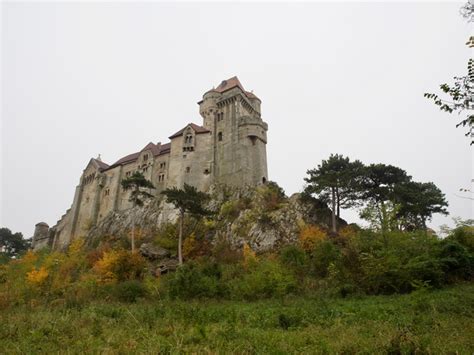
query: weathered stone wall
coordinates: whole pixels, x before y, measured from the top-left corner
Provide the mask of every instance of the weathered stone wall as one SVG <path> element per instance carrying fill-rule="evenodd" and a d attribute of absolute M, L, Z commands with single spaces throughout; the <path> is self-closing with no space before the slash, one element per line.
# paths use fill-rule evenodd
<path fill-rule="evenodd" d="M 132 204 L 129 200 L 130 192 L 121 188 L 121 181 L 138 170 L 157 187 L 151 191 L 157 198 L 166 187 L 182 187 L 184 183 L 195 186 L 200 190 L 207 191 L 212 184 L 220 183 L 233 186 L 256 185 L 264 183 L 268 178 L 266 158 L 267 124 L 260 118 L 260 100 L 244 92 L 238 85 L 224 92 L 208 91 L 199 104 L 204 127 L 209 131 L 202 130 L 198 132 L 190 125 L 184 128 L 183 134 L 172 137 L 170 152 L 154 156 L 152 148 L 142 150 L 136 159 L 108 168 L 103 168 L 100 160 L 91 159 L 81 176 L 79 185 L 76 190 L 72 206 L 51 229 L 53 238 L 50 243 L 55 248 L 64 248 L 75 238 L 88 235 L 93 228 L 105 220 L 110 221 L 111 216 L 132 208 Z M 160 212 L 158 220 L 165 220 L 168 215 Z"/>
<path fill-rule="evenodd" d="M 183 135 L 173 138 L 171 142 L 171 150 L 168 174 L 167 187 L 182 187 L 185 183 L 196 187 L 201 190 L 207 190 L 212 182 L 212 169 L 211 165 L 212 153 L 211 145 L 212 137 L 210 133 L 193 134 L 192 130 L 189 126 Z M 188 135 L 192 136 L 192 143 L 185 144 L 185 137 Z"/>

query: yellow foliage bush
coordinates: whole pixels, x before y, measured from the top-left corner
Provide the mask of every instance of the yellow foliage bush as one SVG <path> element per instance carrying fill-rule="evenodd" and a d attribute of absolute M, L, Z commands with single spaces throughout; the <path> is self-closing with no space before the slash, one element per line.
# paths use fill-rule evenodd
<path fill-rule="evenodd" d="M 140 278 L 144 271 L 146 263 L 144 259 L 139 254 L 130 252 L 122 249 L 112 250 L 104 252 L 101 258 L 94 264 L 93 268 L 96 274 L 99 278 L 99 281 L 103 283 L 109 283 Z"/>
<path fill-rule="evenodd" d="M 325 231 L 318 227 L 313 225 L 308 225 L 301 228 L 299 238 L 299 243 L 302 249 L 308 252 L 313 251 L 316 245 L 327 238 L 327 235 Z"/>
<path fill-rule="evenodd" d="M 26 274 L 27 280 L 30 284 L 37 286 L 42 286 L 46 281 L 49 275 L 48 271 L 47 270 L 44 266 L 42 266 L 38 269 L 34 269 Z"/>
<path fill-rule="evenodd" d="M 252 265 L 253 265 L 257 262 L 257 258 L 256 254 L 246 242 L 243 247 L 243 264 L 245 268 L 247 268 Z"/>
<path fill-rule="evenodd" d="M 184 258 L 188 258 L 192 256 L 194 253 L 197 246 L 196 238 L 194 234 L 195 233 L 193 233 L 184 240 L 183 245 L 183 254 Z"/>
<path fill-rule="evenodd" d="M 339 233 L 339 236 L 345 239 L 349 239 L 354 237 L 357 233 L 356 229 L 353 227 L 348 225 L 340 229 L 338 233 Z"/>

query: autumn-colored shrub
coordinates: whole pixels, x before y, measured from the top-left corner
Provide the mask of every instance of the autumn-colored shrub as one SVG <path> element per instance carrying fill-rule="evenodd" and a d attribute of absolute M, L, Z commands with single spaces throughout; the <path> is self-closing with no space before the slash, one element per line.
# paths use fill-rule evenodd
<path fill-rule="evenodd" d="M 93 268 L 101 283 L 113 283 L 128 280 L 138 279 L 142 277 L 145 269 L 145 260 L 139 254 L 130 252 L 122 249 L 112 250 L 103 253 L 102 259 L 100 259 L 95 263 Z"/>
<path fill-rule="evenodd" d="M 306 225 L 301 228 L 299 238 L 299 244 L 301 248 L 307 252 L 311 252 L 315 248 L 317 244 L 323 241 L 327 238 L 327 233 L 319 227 L 312 225 Z"/>
<path fill-rule="evenodd" d="M 255 264 L 257 262 L 257 258 L 256 254 L 246 242 L 243 247 L 243 262 L 244 268 L 248 268 Z"/>
<path fill-rule="evenodd" d="M 39 267 L 41 268 L 31 270 L 31 271 L 26 274 L 27 281 L 32 285 L 40 287 L 44 285 L 46 282 L 48 278 L 49 274 L 47 270 L 44 266 Z"/>

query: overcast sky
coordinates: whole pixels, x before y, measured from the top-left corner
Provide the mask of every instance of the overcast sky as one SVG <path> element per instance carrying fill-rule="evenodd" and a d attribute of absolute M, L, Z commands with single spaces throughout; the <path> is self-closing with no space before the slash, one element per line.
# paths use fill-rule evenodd
<path fill-rule="evenodd" d="M 236 74 L 247 90 L 252 90 L 262 99 L 262 117 L 269 125 L 267 150 L 269 178 L 277 182 L 290 194 L 302 190 L 305 173 L 333 153 L 339 153 L 364 162 L 392 164 L 404 169 L 418 181 L 435 183 L 449 199 L 449 217 L 436 216 L 430 226 L 436 229 L 456 216 L 472 218 L 473 202 L 456 196 L 460 187 L 471 188 L 472 151 L 462 128 L 455 129 L 456 116 L 441 112 L 423 96 L 423 92 L 433 91 L 456 75 L 465 75 L 470 52 L 465 43 L 469 35 L 469 26 L 459 15 L 460 3 L 275 3 L 44 3 L 14 3 L 2 2 L 2 94 L 0 224 L 30 237 L 37 222 L 46 221 L 51 227 L 71 205 L 75 187 L 90 158 L 101 154 L 104 161 L 110 164 L 127 154 L 140 150 L 149 142 L 168 142 L 167 137 L 190 122 L 201 124 L 197 103 L 204 92 Z M 343 211 L 343 217 L 356 222 L 358 213 Z"/>

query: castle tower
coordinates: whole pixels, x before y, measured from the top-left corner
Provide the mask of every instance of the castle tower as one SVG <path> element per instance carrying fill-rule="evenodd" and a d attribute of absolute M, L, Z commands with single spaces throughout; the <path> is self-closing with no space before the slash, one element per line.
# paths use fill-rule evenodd
<path fill-rule="evenodd" d="M 50 247 L 51 245 L 50 237 L 49 232 L 49 226 L 47 223 L 43 222 L 38 222 L 35 226 L 34 234 L 32 238 L 32 246 L 31 244 L 32 249 L 37 250 L 41 250 L 39 249 Z"/>
<path fill-rule="evenodd" d="M 261 118 L 260 99 L 252 93 L 245 90 L 236 76 L 222 82 L 219 86 L 210 90 L 203 95 L 203 100 L 199 102 L 204 127 L 210 131 L 212 136 L 211 157 L 212 174 L 215 182 L 224 182 L 231 185 L 256 185 L 267 182 L 268 177 L 266 155 L 267 132 L 268 126 Z"/>

